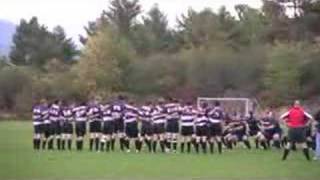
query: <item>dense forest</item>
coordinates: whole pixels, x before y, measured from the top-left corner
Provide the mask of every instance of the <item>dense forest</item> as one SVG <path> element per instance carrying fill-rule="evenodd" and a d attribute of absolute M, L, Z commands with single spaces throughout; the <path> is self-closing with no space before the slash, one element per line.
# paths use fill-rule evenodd
<path fill-rule="evenodd" d="M 296 98 L 307 100 L 320 96 L 320 28 L 320 0 L 264 0 L 261 9 L 255 9 L 243 4 L 235 5 L 235 17 L 223 6 L 217 11 L 213 11 L 209 7 L 199 12 L 192 9 L 178 18 L 175 27 L 170 27 L 166 16 L 156 4 L 146 14 L 142 14 L 141 6 L 138 0 L 112 0 L 98 18 L 85 26 L 86 35 L 79 37 L 83 47 L 78 49 L 72 39 L 68 38 L 62 26 L 58 26 L 51 31 L 35 17 L 29 20 L 22 19 L 13 38 L 13 45 L 9 58 L 0 60 L 0 109 L 10 112 L 24 113 L 29 111 L 34 101 L 44 97 L 51 99 L 62 98 L 72 100 L 83 100 L 98 95 L 105 98 L 109 98 L 121 93 L 140 100 L 148 98 L 164 96 L 173 96 L 185 99 L 193 99 L 199 96 L 227 96 L 256 98 L 264 105 L 282 106 Z"/>

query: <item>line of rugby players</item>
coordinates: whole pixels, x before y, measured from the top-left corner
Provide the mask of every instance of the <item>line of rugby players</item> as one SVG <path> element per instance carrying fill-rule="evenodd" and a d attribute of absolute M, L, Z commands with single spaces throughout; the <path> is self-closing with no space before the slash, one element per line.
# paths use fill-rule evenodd
<path fill-rule="evenodd" d="M 201 151 L 207 154 L 207 148 L 210 153 L 214 153 L 214 148 L 217 144 L 219 154 L 222 153 L 223 146 L 231 150 L 238 142 L 242 142 L 249 150 L 251 148 L 249 137 L 253 137 L 257 148 L 263 147 L 265 149 L 272 147 L 281 148 L 285 142 L 285 138 L 281 137 L 282 131 L 278 122 L 273 116 L 272 112 L 265 113 L 261 119 L 257 120 L 252 113 L 247 117 L 237 114 L 226 114 L 218 101 L 213 106 L 203 103 L 199 109 L 191 103 L 180 104 L 176 99 L 169 98 L 165 101 L 161 100 L 155 103 L 148 102 L 139 107 L 132 102 L 126 101 L 124 97 L 119 96 L 115 102 L 103 103 L 95 100 L 88 103 L 71 104 L 61 101 L 55 101 L 48 105 L 47 100 L 42 100 L 33 107 L 33 116 L 34 134 L 33 145 L 36 150 L 44 149 L 53 150 L 55 145 L 58 150 L 72 149 L 72 143 L 74 130 L 76 135 L 76 149 L 80 151 L 83 147 L 84 138 L 86 134 L 88 125 L 89 133 L 89 149 L 97 151 L 115 151 L 115 140 L 119 141 L 120 151 L 130 151 L 130 143 L 134 143 L 136 152 L 140 152 L 145 144 L 149 152 L 156 152 L 159 143 L 161 152 L 177 152 L 178 144 L 182 153 L 186 150 L 189 154 L 192 148 L 198 153 Z"/>

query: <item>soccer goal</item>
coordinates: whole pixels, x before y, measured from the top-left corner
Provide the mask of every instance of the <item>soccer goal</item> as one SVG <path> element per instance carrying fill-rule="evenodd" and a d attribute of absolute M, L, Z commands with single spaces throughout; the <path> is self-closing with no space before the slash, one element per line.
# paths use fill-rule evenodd
<path fill-rule="evenodd" d="M 206 103 L 210 106 L 212 107 L 216 101 L 218 101 L 222 104 L 221 105 L 225 111 L 231 113 L 235 112 L 240 113 L 246 116 L 250 114 L 248 113 L 251 111 L 256 112 L 259 106 L 257 100 L 248 98 L 240 98 L 226 97 L 220 98 L 222 97 L 198 97 L 197 100 L 197 106 L 200 107 L 202 103 Z"/>

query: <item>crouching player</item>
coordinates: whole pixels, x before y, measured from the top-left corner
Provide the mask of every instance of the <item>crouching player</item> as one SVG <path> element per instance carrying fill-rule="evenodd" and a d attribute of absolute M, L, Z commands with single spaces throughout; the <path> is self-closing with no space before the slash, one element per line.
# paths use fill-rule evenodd
<path fill-rule="evenodd" d="M 81 151 L 83 148 L 83 141 L 84 137 L 86 134 L 86 130 L 87 112 L 87 108 L 86 103 L 82 103 L 73 109 L 73 110 L 75 118 L 76 134 L 77 138 L 76 143 L 76 147 L 78 151 Z"/>
<path fill-rule="evenodd" d="M 139 110 L 135 107 L 133 102 L 130 102 L 125 108 L 124 120 L 125 126 L 125 132 L 126 136 L 125 143 L 127 151 L 128 152 L 130 152 L 130 143 L 131 141 L 135 142 L 135 146 L 136 150 L 137 153 L 141 151 L 142 143 L 138 138 L 138 126 Z"/>
<path fill-rule="evenodd" d="M 67 142 L 67 146 L 68 150 L 71 150 L 72 143 L 73 125 L 73 120 L 74 122 L 72 107 L 66 103 L 64 103 L 62 109 L 62 117 L 63 121 L 62 128 L 62 150 L 65 150 L 65 146 Z"/>
<path fill-rule="evenodd" d="M 103 136 L 102 134 L 100 149 L 103 153 L 104 149 L 104 147 L 106 147 L 106 151 L 109 152 L 111 147 L 111 143 L 112 137 L 114 133 L 114 120 L 112 116 L 112 112 L 111 107 L 109 104 L 104 104 L 106 105 L 101 105 L 102 117 L 103 122 L 102 126 L 102 130 Z M 112 149 L 113 151 L 113 148 Z"/>
<path fill-rule="evenodd" d="M 140 136 L 140 142 L 142 142 L 144 141 L 147 146 L 149 152 L 153 151 L 152 150 L 152 137 L 153 133 L 152 126 L 152 106 L 151 102 L 147 102 L 146 104 L 141 107 L 139 111 L 141 120 L 142 122 Z"/>
<path fill-rule="evenodd" d="M 208 105 L 205 102 L 197 112 L 196 118 L 195 120 L 196 138 L 195 147 L 196 153 L 199 153 L 199 145 L 201 145 L 202 150 L 205 155 L 207 152 L 207 142 L 208 128 L 207 123 L 208 125 L 208 118 L 206 114 L 206 110 Z"/>
<path fill-rule="evenodd" d="M 246 120 L 249 128 L 249 135 L 254 138 L 256 150 L 260 148 L 260 143 L 266 150 L 264 142 L 261 141 L 262 137 L 262 133 L 260 132 L 259 121 L 254 115 L 255 114 L 251 111 L 250 110 L 249 115 Z"/>
<path fill-rule="evenodd" d="M 40 104 L 35 105 L 33 108 L 33 119 L 34 131 L 33 144 L 33 148 L 36 150 L 40 150 L 41 146 L 41 137 L 44 131 L 44 121 L 47 117 L 48 113 L 47 108 L 47 104 L 45 100 L 41 100 Z"/>
<path fill-rule="evenodd" d="M 249 149 L 251 149 L 251 145 L 249 141 L 249 130 L 247 122 L 243 120 L 243 118 L 238 116 L 238 117 L 229 124 L 230 128 L 230 133 L 228 141 L 232 141 L 231 142 L 232 143 L 243 142 L 245 146 Z M 230 142 L 228 143 L 229 144 Z"/>
<path fill-rule="evenodd" d="M 193 108 L 191 103 L 188 102 L 182 109 L 181 114 L 181 153 L 184 153 L 185 142 L 187 145 L 187 152 L 190 153 L 191 151 L 191 145 L 192 137 L 194 133 L 194 128 L 195 112 Z"/>
<path fill-rule="evenodd" d="M 260 128 L 261 130 L 263 135 L 261 139 L 262 142 L 266 142 L 268 148 L 270 148 L 271 141 L 272 141 L 274 146 L 278 149 L 282 148 L 281 147 L 281 131 L 280 126 L 276 119 L 274 117 L 272 112 L 271 111 L 267 111 L 262 119 L 261 118 L 260 124 Z"/>
<path fill-rule="evenodd" d="M 96 100 L 92 102 L 92 103 L 88 109 L 88 115 L 87 113 L 89 120 L 89 128 L 90 134 L 89 147 L 91 152 L 93 150 L 93 146 L 95 143 L 95 150 L 98 151 L 99 151 L 100 138 L 101 134 L 101 119 L 102 119 L 101 115 L 102 115 L 99 103 Z"/>

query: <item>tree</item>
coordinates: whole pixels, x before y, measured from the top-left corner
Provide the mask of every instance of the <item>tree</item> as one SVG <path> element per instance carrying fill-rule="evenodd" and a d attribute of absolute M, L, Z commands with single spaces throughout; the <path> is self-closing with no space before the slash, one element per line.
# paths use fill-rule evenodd
<path fill-rule="evenodd" d="M 107 28 L 103 28 L 98 31 L 96 35 L 90 37 L 83 51 L 83 55 L 79 61 L 73 69 L 77 76 L 78 77 L 76 83 L 84 86 L 83 91 L 89 93 L 92 91 L 97 92 L 110 93 L 114 91 L 120 91 L 123 85 L 126 68 L 130 63 L 128 60 L 131 55 L 125 41 L 113 34 L 112 30 Z"/>
<path fill-rule="evenodd" d="M 269 93 L 270 97 L 267 98 L 276 105 L 284 103 L 290 103 L 294 99 L 301 97 L 302 89 L 302 81 L 301 83 L 302 75 L 302 68 L 304 53 L 303 54 L 304 49 L 302 44 L 278 44 L 272 48 L 268 55 L 268 63 L 266 69 L 265 80 L 264 82 L 266 89 Z"/>
<path fill-rule="evenodd" d="M 109 19 L 110 23 L 111 23 L 116 26 L 118 30 L 121 34 L 127 36 L 128 38 L 133 24 L 134 24 L 136 18 L 141 12 L 141 7 L 138 0 L 113 0 L 109 3 L 111 4 L 108 11 L 104 11 L 103 14 L 104 15 Z"/>
<path fill-rule="evenodd" d="M 133 36 L 132 41 L 134 46 L 139 54 L 143 55 L 147 55 L 151 53 L 154 53 L 166 51 L 170 51 L 175 44 L 174 39 L 172 33 L 168 27 L 168 21 L 166 15 L 161 11 L 157 5 L 154 5 L 151 9 L 147 14 L 147 16 L 142 17 L 143 21 L 143 24 L 136 24 L 133 28 Z"/>
<path fill-rule="evenodd" d="M 72 40 L 66 38 L 64 31 L 62 27 L 57 27 L 52 34 L 44 25 L 40 25 L 36 17 L 34 17 L 28 22 L 22 19 L 19 25 L 13 38 L 13 45 L 12 50 L 10 54 L 10 58 L 13 63 L 17 65 L 32 65 L 38 67 L 42 67 L 49 59 L 56 58 L 66 61 L 71 60 L 77 53 L 76 47 Z"/>

